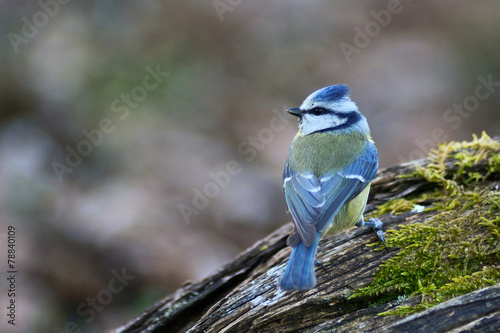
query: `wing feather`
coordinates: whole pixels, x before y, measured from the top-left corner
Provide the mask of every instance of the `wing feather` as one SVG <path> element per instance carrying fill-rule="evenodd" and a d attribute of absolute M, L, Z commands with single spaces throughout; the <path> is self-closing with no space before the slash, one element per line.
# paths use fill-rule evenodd
<path fill-rule="evenodd" d="M 325 200 L 319 181 L 311 174 L 306 174 L 302 175 L 290 169 L 286 163 L 284 173 L 284 187 L 286 202 L 289 210 L 293 218 L 297 233 L 306 246 L 310 246 L 314 242 L 316 234 L 316 229 L 314 223 L 317 218 L 322 211 Z"/>
<path fill-rule="evenodd" d="M 283 177 L 284 181 L 283 187 L 288 208 L 293 218 L 296 231 L 289 237 L 289 245 L 296 245 L 300 239 L 307 246 L 311 246 L 315 239 L 317 231 L 323 231 L 329 227 L 328 223 L 332 221 L 331 217 L 336 214 L 342 206 L 363 191 L 376 175 L 378 168 L 378 156 L 375 146 L 369 143 L 365 152 L 354 162 L 340 171 L 335 170 L 322 176 L 319 180 L 310 172 L 299 173 L 289 167 L 288 162 L 285 166 Z"/>

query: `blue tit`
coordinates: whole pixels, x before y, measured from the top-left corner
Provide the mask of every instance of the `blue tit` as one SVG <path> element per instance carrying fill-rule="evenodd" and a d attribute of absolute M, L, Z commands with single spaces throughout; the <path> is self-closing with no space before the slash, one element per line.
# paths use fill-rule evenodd
<path fill-rule="evenodd" d="M 371 181 L 375 178 L 378 168 L 378 152 L 371 137 L 367 120 L 359 111 L 356 105 L 349 97 L 349 87 L 345 85 L 333 85 L 314 92 L 305 99 L 301 106 L 286 110 L 291 114 L 299 118 L 299 131 L 290 145 L 283 175 L 283 185 L 287 207 L 293 218 L 295 229 L 288 239 L 288 245 L 293 248 L 289 261 L 280 284 L 283 290 L 312 288 L 316 285 L 315 266 L 315 254 L 321 236 L 326 233 L 335 234 L 353 226 L 372 226 L 385 244 L 381 228 L 383 223 L 375 218 L 365 222 L 363 216 L 369 193 Z"/>

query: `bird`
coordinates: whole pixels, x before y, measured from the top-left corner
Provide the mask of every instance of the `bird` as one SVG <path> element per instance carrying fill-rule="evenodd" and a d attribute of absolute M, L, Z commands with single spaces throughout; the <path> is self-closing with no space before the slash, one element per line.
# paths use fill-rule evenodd
<path fill-rule="evenodd" d="M 344 230 L 354 226 L 361 227 L 365 226 L 372 227 L 382 242 L 386 245 L 382 229 L 382 222 L 374 217 L 365 222 L 363 215 L 367 203 L 371 182 L 377 174 L 379 162 L 378 153 L 370 134 L 369 124 L 349 95 L 351 89 L 346 85 L 338 84 L 322 88 L 309 95 L 300 106 L 285 110 L 290 114 L 297 117 L 299 130 L 290 145 L 283 173 L 283 187 L 287 209 L 293 218 L 294 230 L 287 239 L 287 244 L 293 248 L 286 268 L 280 282 L 281 290 L 301 290 L 313 288 L 316 284 L 315 265 L 321 263 L 314 257 L 320 240 L 324 234 L 337 234 Z"/>

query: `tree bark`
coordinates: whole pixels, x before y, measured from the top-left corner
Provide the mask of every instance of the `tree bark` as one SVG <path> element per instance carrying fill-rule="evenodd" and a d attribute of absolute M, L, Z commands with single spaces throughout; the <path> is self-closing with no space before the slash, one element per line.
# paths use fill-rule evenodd
<path fill-rule="evenodd" d="M 385 302 L 379 297 L 348 299 L 351 292 L 370 283 L 381 262 L 396 255 L 398 249 L 376 251 L 366 245 L 379 241 L 370 228 L 353 228 L 335 236 L 324 236 L 320 243 L 317 256 L 326 269 L 317 266 L 316 273 L 318 280 L 316 287 L 310 290 L 285 292 L 280 289 L 279 282 L 290 254 L 291 249 L 286 246 L 286 239 L 294 227 L 289 223 L 258 242 L 211 276 L 197 283 L 187 283 L 174 293 L 159 301 L 147 309 L 139 316 L 113 332 L 118 333 L 159 332 L 500 332 L 500 284 L 461 296 L 417 314 L 404 318 L 396 316 L 380 316 L 379 313 L 390 310 L 401 304 L 398 300 Z M 431 190 L 438 185 L 427 182 L 423 177 L 397 178 L 403 174 L 409 175 L 415 171 L 415 164 L 425 166 L 430 160 L 424 159 L 413 163 L 396 166 L 380 171 L 378 176 L 372 183 L 371 197 L 367 209 L 368 213 L 389 199 L 405 197 Z M 385 230 L 412 223 L 419 223 L 431 218 L 436 212 L 407 213 L 398 216 L 386 215 L 381 217 Z M 486 174 L 488 166 L 486 161 L 473 166 L 476 172 Z M 453 173 L 457 167 L 452 160 L 446 162 L 446 169 Z M 416 296 L 404 301 L 404 305 L 415 305 L 420 299 Z M 489 179 L 500 179 L 498 171 L 490 174 Z"/>

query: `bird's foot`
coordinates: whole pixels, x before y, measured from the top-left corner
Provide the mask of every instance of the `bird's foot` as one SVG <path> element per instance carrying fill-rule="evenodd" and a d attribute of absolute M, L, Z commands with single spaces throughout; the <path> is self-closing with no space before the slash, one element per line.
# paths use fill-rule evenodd
<path fill-rule="evenodd" d="M 319 266 L 325 270 L 325 272 L 329 272 L 328 271 L 321 261 L 320 261 L 317 259 L 315 259 L 315 265 L 318 266 Z"/>
<path fill-rule="evenodd" d="M 373 217 L 368 220 L 364 222 L 364 225 L 372 228 L 375 232 L 384 245 L 387 250 L 388 248 L 386 244 L 385 239 L 382 228 L 383 224 L 381 220 Z M 356 224 L 357 227 L 361 226 L 362 225 L 358 225 L 361 221 Z"/>

